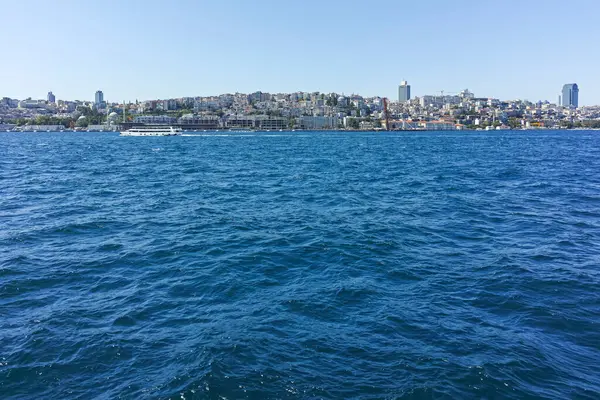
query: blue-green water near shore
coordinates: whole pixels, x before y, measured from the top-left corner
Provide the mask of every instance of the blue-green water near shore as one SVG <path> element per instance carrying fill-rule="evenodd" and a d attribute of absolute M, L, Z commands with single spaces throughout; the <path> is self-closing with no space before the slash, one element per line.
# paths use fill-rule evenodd
<path fill-rule="evenodd" d="M 600 398 L 600 134 L 596 132 L 466 132 L 214 134 L 160 138 L 124 138 L 112 133 L 0 133 L 0 398 L 11 399 L 168 399 L 393 399 L 467 399 Z"/>

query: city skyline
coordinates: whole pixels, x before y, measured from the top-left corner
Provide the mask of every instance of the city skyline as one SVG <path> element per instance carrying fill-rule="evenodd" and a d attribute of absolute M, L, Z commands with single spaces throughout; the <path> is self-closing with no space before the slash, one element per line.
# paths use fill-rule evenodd
<path fill-rule="evenodd" d="M 6 40 L 4 52 L 19 62 L 1 64 L 0 96 L 43 98 L 50 89 L 60 98 L 90 100 L 89 95 L 101 87 L 110 102 L 262 91 L 271 93 L 312 92 L 360 93 L 365 96 L 383 96 L 395 100 L 400 79 L 407 78 L 412 87 L 412 97 L 439 92 L 454 93 L 467 88 L 487 97 L 536 101 L 556 99 L 564 82 L 576 82 L 586 89 L 579 100 L 580 105 L 600 104 L 600 84 L 595 77 L 600 57 L 588 49 L 600 36 L 600 31 L 593 22 L 594 11 L 600 11 L 600 6 L 594 1 L 582 0 L 576 7 L 557 1 L 519 3 L 511 0 L 504 6 L 519 5 L 519 12 L 508 19 L 497 17 L 497 5 L 464 0 L 451 3 L 434 1 L 425 4 L 401 4 L 387 0 L 370 7 L 363 2 L 318 2 L 310 0 L 301 4 L 282 4 L 272 1 L 249 3 L 233 0 L 228 8 L 208 2 L 179 1 L 167 6 L 158 1 L 124 3 L 109 0 L 101 7 L 79 2 L 50 3 L 35 0 L 26 4 L 10 2 L 3 6 L 8 31 L 19 32 L 19 40 Z M 579 26 L 586 27 L 585 37 L 558 35 L 554 31 L 564 19 L 577 20 Z M 60 32 L 61 39 L 43 43 L 36 31 Z M 35 26 L 36 30 L 22 30 L 23 24 Z M 575 56 L 559 57 L 565 51 Z M 69 24 L 56 23 L 67 17 Z M 148 27 L 161 27 L 158 32 Z"/>
<path fill-rule="evenodd" d="M 133 103 L 141 101 L 163 100 L 170 99 L 193 98 L 218 96 L 226 94 L 234 94 L 269 93 L 273 94 L 298 93 L 335 93 L 348 96 L 355 95 L 359 95 L 365 97 L 378 97 L 383 98 L 388 96 L 376 95 L 364 96 L 357 92 L 348 93 L 312 91 L 300 90 L 292 92 L 270 92 L 258 90 L 250 92 L 244 92 L 238 91 L 207 94 L 198 94 L 190 96 L 176 96 L 165 98 L 153 97 L 149 98 L 123 99 L 105 100 L 103 90 L 96 90 L 91 99 L 85 98 L 77 99 L 57 97 L 52 91 L 48 91 L 46 97 L 49 102 L 55 102 L 56 100 L 71 101 L 79 101 L 90 102 L 94 104 L 109 103 L 119 104 L 124 103 Z M 504 99 L 483 94 L 478 97 L 482 98 L 497 99 L 504 101 L 529 101 L 533 103 L 542 102 L 554 103 L 559 106 L 572 106 L 579 107 L 579 86 L 577 83 L 563 84 L 558 93 L 558 102 L 551 99 L 540 99 L 534 100 L 515 97 L 504 98 Z M 465 91 L 469 91 L 468 88 L 456 92 L 446 91 L 439 91 L 427 94 L 425 93 L 413 96 L 411 86 L 406 80 L 402 80 L 397 87 L 396 97 L 388 97 L 388 100 L 393 101 L 405 102 L 414 98 L 418 98 L 430 96 L 434 96 L 455 95 Z M 36 100 L 41 100 L 42 98 L 37 99 L 32 96 L 27 96 L 23 98 L 16 98 L 19 100 L 29 99 Z M 566 92 L 571 102 L 564 101 Z M 9 96 L 3 96 L 0 92 L 0 97 L 12 98 Z M 586 106 L 596 106 L 600 104 L 590 104 Z"/>
<path fill-rule="evenodd" d="M 600 128 L 600 106 L 577 107 L 579 89 L 576 84 L 563 84 L 563 93 L 567 92 L 563 106 L 549 102 L 509 101 L 479 96 L 467 89 L 457 94 L 427 95 L 410 99 L 408 81 L 402 81 L 399 90 L 400 101 L 392 101 L 379 97 L 364 97 L 358 94 L 347 96 L 336 93 L 301 92 L 272 94 L 263 92 L 226 94 L 206 97 L 159 99 L 123 104 L 105 102 L 102 90 L 95 91 L 95 101 L 55 101 L 54 93 L 48 92 L 48 100 L 0 98 L 0 129 L 11 130 L 93 129 L 100 130 L 115 130 L 118 124 L 151 124 L 177 125 L 186 129 L 317 129 L 347 129 L 354 130 L 399 129 L 452 130 L 473 129 L 488 130 L 523 129 Z"/>
<path fill-rule="evenodd" d="M 344 93 L 311 91 L 277 92 L 271 93 L 269 92 L 257 91 L 245 93 L 237 91 L 236 92 L 205 95 L 185 96 L 177 96 L 169 98 L 153 98 L 129 100 L 119 100 L 109 101 L 104 99 L 104 92 L 101 90 L 96 90 L 92 100 L 84 99 L 76 99 L 56 98 L 55 94 L 51 91 L 47 92 L 46 98 L 49 103 L 53 103 L 58 100 L 65 101 L 78 101 L 89 102 L 97 106 L 102 106 L 109 103 L 116 104 L 130 103 L 149 101 L 157 101 L 175 99 L 214 97 L 230 94 L 246 94 L 259 93 L 272 94 L 311 93 L 336 94 L 344 96 L 359 96 L 367 98 L 385 98 L 385 96 L 376 95 L 372 96 L 363 96 L 359 93 Z M 579 87 L 577 83 L 571 83 L 563 85 L 559 93 L 557 102 L 547 99 L 541 99 L 534 101 L 527 99 L 510 98 L 506 99 L 498 99 L 490 96 L 480 95 L 479 98 L 494 99 L 505 101 L 528 101 L 534 103 L 540 102 L 554 104 L 567 107 L 572 106 L 579 107 Z M 459 92 L 446 92 L 442 91 L 434 94 L 425 94 L 418 96 L 412 96 L 411 91 L 411 86 L 406 80 L 402 80 L 398 86 L 397 98 L 388 98 L 388 101 L 397 101 L 400 103 L 404 103 L 412 99 L 435 96 L 444 97 L 444 94 L 449 95 L 461 95 L 465 93 L 472 95 L 468 88 L 464 89 Z M 17 100 L 42 100 L 27 96 L 26 98 Z M 10 98 L 7 95 L 3 98 Z"/>

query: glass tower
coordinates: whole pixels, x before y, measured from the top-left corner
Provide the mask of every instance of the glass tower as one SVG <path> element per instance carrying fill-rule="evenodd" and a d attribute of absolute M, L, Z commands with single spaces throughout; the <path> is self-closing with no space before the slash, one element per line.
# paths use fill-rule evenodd
<path fill-rule="evenodd" d="M 103 92 L 99 90 L 95 93 L 95 104 L 98 105 L 102 104 L 104 101 Z"/>
<path fill-rule="evenodd" d="M 399 87 L 399 102 L 405 102 L 409 101 L 411 97 L 410 90 L 410 85 L 408 85 L 407 81 L 402 81 Z"/>
<path fill-rule="evenodd" d="M 579 91 L 578 86 L 575 82 L 571 84 L 564 84 L 562 91 L 562 106 L 569 107 L 573 107 L 578 108 L 578 95 Z"/>

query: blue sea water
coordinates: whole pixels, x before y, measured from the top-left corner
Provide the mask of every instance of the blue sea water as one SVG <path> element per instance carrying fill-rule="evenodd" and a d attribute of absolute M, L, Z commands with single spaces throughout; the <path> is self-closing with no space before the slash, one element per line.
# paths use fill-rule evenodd
<path fill-rule="evenodd" d="M 532 399 L 600 399 L 600 134 L 596 132 L 515 131 L 499 132 L 306 133 L 206 134 L 195 136 L 156 138 L 119 137 L 112 133 L 0 133 L 0 397 L 11 399 L 351 399 Z"/>

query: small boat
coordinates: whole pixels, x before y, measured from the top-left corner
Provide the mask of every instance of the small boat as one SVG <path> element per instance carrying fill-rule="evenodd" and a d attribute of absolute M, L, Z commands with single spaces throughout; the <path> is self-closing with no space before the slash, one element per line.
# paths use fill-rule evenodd
<path fill-rule="evenodd" d="M 120 132 L 120 136 L 180 136 L 182 133 L 182 129 L 178 128 L 168 127 L 142 127 L 138 128 L 132 128 L 128 130 Z"/>

